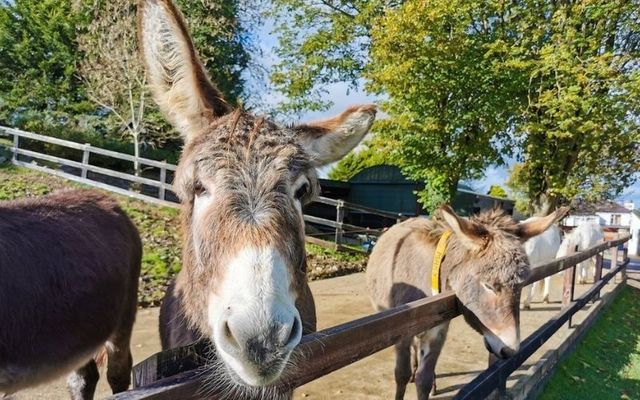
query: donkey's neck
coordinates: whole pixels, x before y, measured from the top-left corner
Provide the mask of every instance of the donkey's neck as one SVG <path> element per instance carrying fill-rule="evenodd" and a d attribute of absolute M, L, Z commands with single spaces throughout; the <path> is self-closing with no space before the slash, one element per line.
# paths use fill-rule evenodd
<path fill-rule="evenodd" d="M 449 239 L 444 258 L 442 261 L 440 273 L 440 281 L 442 284 L 442 291 L 452 289 L 452 280 L 458 278 L 460 274 L 460 270 L 459 268 L 463 261 L 467 253 L 467 249 L 461 244 L 458 238 L 455 234 L 452 234 Z"/>

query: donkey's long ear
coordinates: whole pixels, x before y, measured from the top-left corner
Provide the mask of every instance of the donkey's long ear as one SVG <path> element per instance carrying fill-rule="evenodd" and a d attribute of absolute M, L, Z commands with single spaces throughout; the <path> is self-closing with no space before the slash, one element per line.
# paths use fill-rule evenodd
<path fill-rule="evenodd" d="M 186 139 L 191 138 L 215 118 L 229 112 L 231 108 L 224 100 L 218 89 L 212 84 L 197 55 L 181 14 L 171 0 L 138 0 L 138 41 L 146 68 L 149 84 L 155 100 L 163 112 Z"/>
<path fill-rule="evenodd" d="M 439 215 L 443 218 L 460 241 L 468 250 L 478 250 L 487 244 L 487 236 L 488 232 L 482 227 L 469 221 L 468 219 L 458 216 L 449 205 L 445 205 L 439 208 Z"/>
<path fill-rule="evenodd" d="M 568 207 L 562 207 L 545 217 L 536 219 L 535 220 L 518 224 L 516 234 L 523 242 L 546 231 L 552 224 L 561 219 L 569 212 L 570 208 Z"/>
<path fill-rule="evenodd" d="M 312 158 L 317 167 L 339 160 L 343 157 L 359 143 L 369 130 L 374 121 L 377 109 L 376 105 L 363 105 L 351 107 L 336 117 L 329 119 L 299 125 L 293 128 L 299 133 L 299 142 L 306 150 Z"/>

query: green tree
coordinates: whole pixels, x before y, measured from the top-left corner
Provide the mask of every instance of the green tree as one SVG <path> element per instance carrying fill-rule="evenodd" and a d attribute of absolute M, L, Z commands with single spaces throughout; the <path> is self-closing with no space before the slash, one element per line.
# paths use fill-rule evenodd
<path fill-rule="evenodd" d="M 504 155 L 516 154 L 522 165 L 518 172 L 530 213 L 546 213 L 561 203 L 580 197 L 586 200 L 614 196 L 634 181 L 640 162 L 640 77 L 638 0 L 535 0 L 496 2 L 482 1 L 355 0 L 308 2 L 300 0 L 274 0 L 280 17 L 278 26 L 280 63 L 276 66 L 272 81 L 288 98 L 285 110 L 322 109 L 331 102 L 323 98 L 323 87 L 336 82 L 348 82 L 352 87 L 364 85 L 385 100 L 383 108 L 391 117 L 379 125 L 379 134 L 396 140 L 401 146 L 394 159 L 408 177 L 428 183 L 420 198 L 429 208 L 450 198 L 459 179 L 479 178 L 486 165 L 502 163 Z"/>
<path fill-rule="evenodd" d="M 521 143 L 523 165 L 513 170 L 512 179 L 528 200 L 529 212 L 546 214 L 560 202 L 569 202 L 578 197 L 588 200 L 615 197 L 624 188 L 633 182 L 640 163 L 640 21 L 637 16 L 640 3 L 636 0 L 576 0 L 567 2 L 545 1 L 525 1 L 517 11 L 519 17 L 512 23 L 518 38 L 516 45 L 509 49 L 509 59 L 504 65 L 528 77 L 524 92 L 526 101 L 515 131 Z"/>
<path fill-rule="evenodd" d="M 502 23 L 504 12 L 498 3 L 472 0 L 434 0 L 429 2 L 409 1 L 378 20 L 372 32 L 371 60 L 366 69 L 369 90 L 387 96 L 382 107 L 390 116 L 379 123 L 381 134 L 399 143 L 397 160 L 405 175 L 414 180 L 425 182 L 425 190 L 420 193 L 420 201 L 430 210 L 445 202 L 451 202 L 460 181 L 480 178 L 486 166 L 503 164 L 503 155 L 508 154 L 510 137 L 507 133 L 518 105 L 516 77 L 500 66 L 501 56 L 495 49 L 505 42 L 506 30 Z"/>
<path fill-rule="evenodd" d="M 509 35 L 504 22 L 507 12 L 501 5 L 479 0 L 429 1 L 326 1 L 312 3 L 295 0 L 274 0 L 282 16 L 278 25 L 280 63 L 276 67 L 272 78 L 275 84 L 289 98 L 284 108 L 289 110 L 322 109 L 331 103 L 324 100 L 321 86 L 337 82 L 348 82 L 352 87 L 366 82 L 365 89 L 386 99 L 381 106 L 389 117 L 380 121 L 377 129 L 381 137 L 398 145 L 392 159 L 410 179 L 426 182 L 425 190 L 420 193 L 420 199 L 428 210 L 452 200 L 459 180 L 479 178 L 486 165 L 503 163 L 503 155 L 511 148 L 505 145 L 511 137 L 506 134 L 519 98 L 512 93 L 521 79 L 517 71 L 501 68 L 499 62 Z M 361 157 L 352 156 L 346 162 L 362 162 Z"/>
<path fill-rule="evenodd" d="M 77 26 L 83 24 L 83 16 L 74 9 L 72 0 L 16 0 L 0 2 L 0 123 L 14 125 L 28 129 L 46 124 L 51 125 L 68 125 L 77 122 L 77 116 L 93 112 L 95 108 L 86 98 L 82 82 L 78 77 L 77 65 L 81 58 L 76 42 Z"/>
<path fill-rule="evenodd" d="M 505 190 L 502 186 L 498 185 L 491 185 L 491 186 L 487 194 L 491 196 L 503 198 L 508 198 L 507 194 Z"/>
<path fill-rule="evenodd" d="M 351 88 L 361 87 L 362 73 L 369 61 L 369 51 L 371 43 L 371 30 L 377 18 L 383 15 L 385 11 L 394 7 L 403 1 L 393 0 L 324 0 L 317 2 L 301 0 L 272 0 L 273 8 L 270 14 L 275 20 L 275 32 L 279 39 L 276 53 L 281 60 L 274 66 L 271 78 L 277 89 L 285 95 L 287 99 L 281 106 L 281 110 L 299 113 L 305 110 L 325 110 L 332 104 L 331 100 L 326 98 L 326 85 L 339 82 L 348 82 Z"/>

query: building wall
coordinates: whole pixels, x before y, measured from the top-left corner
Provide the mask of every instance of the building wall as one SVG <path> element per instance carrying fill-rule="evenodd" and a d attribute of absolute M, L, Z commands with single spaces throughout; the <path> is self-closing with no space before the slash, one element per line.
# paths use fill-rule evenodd
<path fill-rule="evenodd" d="M 590 222 L 597 223 L 601 225 L 605 225 L 604 221 L 597 215 L 569 215 L 562 221 L 563 225 L 568 226 L 572 226 L 570 227 L 576 226 L 585 222 Z"/>
<path fill-rule="evenodd" d="M 618 226 L 629 227 L 631 238 L 628 245 L 628 250 L 630 255 L 640 255 L 640 217 L 634 213 L 609 213 L 599 212 L 594 215 L 571 215 L 567 217 L 562 221 L 563 225 L 572 227 L 587 221 L 591 222 L 595 222 L 603 226 Z"/>
<path fill-rule="evenodd" d="M 611 225 L 630 226 L 631 222 L 631 213 L 613 213 L 597 212 L 596 214 L 600 217 L 603 222 L 602 225 Z"/>
<path fill-rule="evenodd" d="M 630 255 L 640 255 L 640 217 L 635 213 L 631 213 L 631 221 L 630 228 L 631 238 L 629 242 L 628 250 Z"/>

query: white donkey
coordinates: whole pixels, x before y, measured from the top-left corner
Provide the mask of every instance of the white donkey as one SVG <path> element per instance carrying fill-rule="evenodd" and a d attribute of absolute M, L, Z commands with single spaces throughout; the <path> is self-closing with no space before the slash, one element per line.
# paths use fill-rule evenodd
<path fill-rule="evenodd" d="M 554 260 L 561 244 L 561 233 L 559 228 L 554 224 L 541 234 L 530 239 L 523 244 L 532 269 L 538 266 Z M 536 281 L 531 285 L 527 286 L 525 290 L 527 294 L 523 305 L 523 309 L 530 309 L 533 293 L 538 287 L 541 281 Z M 544 278 L 543 289 L 543 301 L 548 304 L 549 296 L 551 276 Z M 541 217 L 532 217 L 522 222 L 525 223 L 541 219 Z"/>
<path fill-rule="evenodd" d="M 604 233 L 602 228 L 598 223 L 586 221 L 578 225 L 569 233 L 565 237 L 558 251 L 557 257 L 562 257 L 570 255 L 576 252 L 585 250 L 604 241 Z M 578 284 L 585 284 L 587 280 L 588 268 L 590 265 L 595 281 L 595 256 L 578 264 L 578 269 L 579 273 L 578 280 Z"/>

